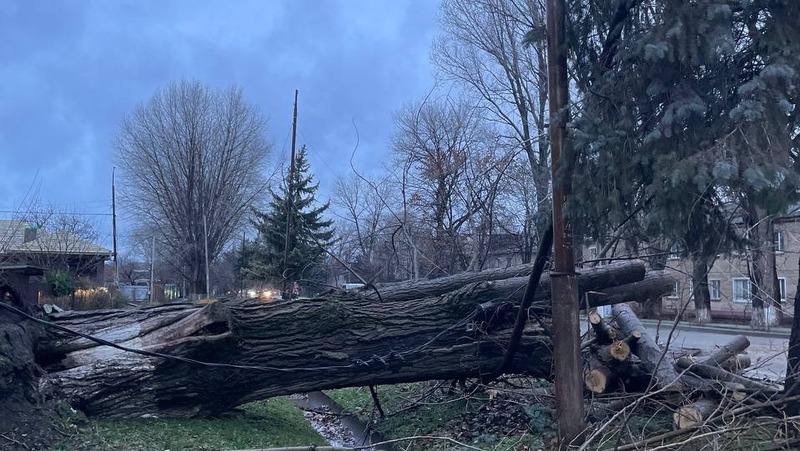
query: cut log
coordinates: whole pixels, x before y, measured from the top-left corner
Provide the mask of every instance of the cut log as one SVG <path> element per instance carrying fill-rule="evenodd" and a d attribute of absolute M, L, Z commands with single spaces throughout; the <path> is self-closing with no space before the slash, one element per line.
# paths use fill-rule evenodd
<path fill-rule="evenodd" d="M 736 337 L 729 342 L 718 349 L 708 356 L 700 360 L 698 363 L 706 365 L 718 366 L 723 362 L 734 357 L 738 354 L 743 352 L 751 344 L 747 337 L 741 335 Z"/>
<path fill-rule="evenodd" d="M 642 333 L 640 330 L 633 330 L 623 341 L 627 344 L 632 353 L 636 354 L 636 346 L 638 346 L 638 341 L 641 337 Z"/>
<path fill-rule="evenodd" d="M 612 343 L 617 337 L 617 331 L 608 325 L 597 311 L 596 309 L 589 312 L 588 317 L 589 322 L 595 334 L 597 344 L 603 345 Z"/>
<path fill-rule="evenodd" d="M 674 423 L 677 429 L 686 429 L 700 425 L 705 420 L 716 410 L 719 405 L 717 401 L 710 399 L 703 398 L 693 403 L 679 408 L 673 415 Z"/>
<path fill-rule="evenodd" d="M 630 348 L 624 341 L 617 340 L 610 344 L 596 347 L 596 355 L 599 360 L 607 364 L 612 364 L 625 361 L 629 358 L 631 353 Z"/>
<path fill-rule="evenodd" d="M 613 316 L 621 332 L 626 335 L 631 335 L 635 333 L 640 336 L 637 340 L 636 353 L 649 373 L 653 375 L 656 385 L 660 387 L 668 386 L 673 389 L 680 389 L 682 386 L 672 361 L 644 328 L 638 318 L 627 304 L 618 304 L 613 306 Z"/>
<path fill-rule="evenodd" d="M 616 340 L 615 342 L 608 346 L 608 354 L 616 360 L 621 362 L 626 360 L 630 357 L 631 352 L 630 348 L 626 342 L 620 340 Z"/>
<path fill-rule="evenodd" d="M 336 388 L 482 376 L 494 372 L 501 362 L 523 285 L 515 278 L 489 282 L 474 283 L 443 294 L 404 301 L 378 303 L 371 299 L 331 297 L 267 303 L 256 300 L 219 302 L 202 307 L 184 304 L 145 309 L 63 313 L 51 315 L 56 324 L 87 332 L 126 347 L 179 356 L 181 360 L 133 354 L 58 331 L 39 346 L 40 363 L 49 371 L 41 385 L 60 391 L 76 407 L 93 416 L 134 417 L 145 415 L 185 417 L 213 415 L 247 402 L 286 394 Z M 550 378 L 551 362 L 549 335 L 536 324 L 529 324 L 508 372 Z M 582 289 L 610 291 L 604 284 L 613 281 L 630 281 L 641 275 L 639 263 L 583 271 L 578 280 Z M 612 288 L 618 295 L 605 297 L 605 301 L 634 297 L 649 287 L 635 282 Z M 531 310 L 542 314 L 541 318 L 547 326 L 548 299 L 535 300 Z M 206 366 L 186 359 L 214 363 Z"/>
<path fill-rule="evenodd" d="M 737 374 L 750 367 L 752 363 L 750 356 L 747 354 L 740 354 L 723 361 L 720 365 L 720 367 L 727 370 Z"/>
<path fill-rule="evenodd" d="M 779 391 L 778 387 L 759 382 L 730 372 L 720 367 L 703 364 L 695 362 L 693 358 L 689 357 L 681 357 L 674 363 L 680 368 L 685 369 L 703 378 L 710 379 L 722 382 L 738 383 L 751 390 L 762 391 L 766 393 L 775 393 Z"/>
<path fill-rule="evenodd" d="M 583 379 L 586 389 L 593 393 L 599 394 L 604 393 L 612 386 L 612 382 L 614 375 L 611 370 L 597 359 L 591 359 L 584 371 Z"/>

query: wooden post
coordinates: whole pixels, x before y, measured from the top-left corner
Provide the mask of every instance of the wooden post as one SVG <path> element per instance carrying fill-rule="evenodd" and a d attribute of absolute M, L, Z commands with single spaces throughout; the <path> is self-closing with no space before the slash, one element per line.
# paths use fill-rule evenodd
<path fill-rule="evenodd" d="M 210 289 L 209 266 L 208 243 L 207 219 L 207 215 L 205 211 L 203 213 L 203 226 L 204 242 L 205 284 L 205 290 L 206 298 L 210 297 Z"/>
<path fill-rule="evenodd" d="M 285 243 L 283 259 L 283 296 L 290 300 L 292 296 L 292 291 L 291 287 L 287 282 L 286 275 L 290 242 L 290 236 L 292 232 L 292 222 L 293 218 L 292 214 L 294 209 L 293 186 L 294 180 L 296 153 L 297 108 L 298 90 L 295 90 L 293 113 L 292 130 L 290 171 L 287 186 L 287 199 L 288 203 L 285 236 Z"/>
<path fill-rule="evenodd" d="M 580 356 L 580 332 L 578 312 L 578 293 L 574 263 L 573 240 L 571 224 L 564 216 L 564 208 L 571 191 L 570 158 L 565 154 L 567 150 L 567 123 L 569 119 L 569 107 L 567 65 L 567 52 L 565 34 L 565 0 L 547 0 L 547 40 L 548 86 L 550 121 L 549 131 L 551 146 L 553 197 L 554 257 L 554 270 L 551 274 L 553 350 L 556 408 L 560 447 L 564 449 L 577 440 L 584 429 L 583 385 Z"/>
<path fill-rule="evenodd" d="M 155 251 L 155 236 L 153 235 L 151 239 L 151 251 L 150 274 L 150 284 L 149 303 L 152 304 L 154 303 L 154 273 Z"/>
<path fill-rule="evenodd" d="M 112 237 L 113 249 L 114 267 L 113 265 L 114 273 L 114 286 L 117 287 L 119 286 L 119 269 L 118 264 L 117 241 L 116 214 L 115 191 L 115 167 L 112 167 Z"/>

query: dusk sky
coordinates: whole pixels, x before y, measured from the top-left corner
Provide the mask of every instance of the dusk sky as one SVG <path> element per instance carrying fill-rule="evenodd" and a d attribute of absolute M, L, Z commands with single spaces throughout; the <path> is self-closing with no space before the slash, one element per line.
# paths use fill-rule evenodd
<path fill-rule="evenodd" d="M 287 157 L 291 124 L 291 105 L 294 88 L 300 90 L 299 144 L 309 145 L 311 163 L 326 196 L 338 175 L 350 172 L 349 159 L 356 141 L 355 122 L 361 139 L 355 160 L 361 168 L 380 163 L 388 155 L 395 111 L 406 103 L 422 98 L 435 83 L 428 53 L 438 27 L 438 2 L 432 0 L 363 2 L 322 0 L 268 1 L 11 1 L 0 2 L 0 163 L 0 210 L 12 210 L 35 180 L 40 201 L 68 211 L 110 212 L 110 183 L 113 158 L 113 139 L 123 117 L 171 80 L 196 79 L 214 87 L 241 86 L 248 101 L 258 106 L 268 122 L 268 140 L 273 144 L 273 158 Z"/>

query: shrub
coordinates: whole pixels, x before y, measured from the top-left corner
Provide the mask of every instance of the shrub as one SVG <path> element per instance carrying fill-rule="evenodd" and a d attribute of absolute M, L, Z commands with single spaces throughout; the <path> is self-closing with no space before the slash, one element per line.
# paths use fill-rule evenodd
<path fill-rule="evenodd" d="M 48 294 L 58 297 L 71 295 L 74 291 L 76 287 L 75 284 L 75 280 L 73 276 L 70 272 L 61 270 L 48 271 L 44 276 L 44 284 Z"/>

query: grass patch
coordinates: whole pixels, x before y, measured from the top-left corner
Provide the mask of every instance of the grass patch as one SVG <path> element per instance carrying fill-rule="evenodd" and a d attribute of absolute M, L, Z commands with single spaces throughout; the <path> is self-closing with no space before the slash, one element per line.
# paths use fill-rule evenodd
<path fill-rule="evenodd" d="M 374 423 L 377 431 L 389 438 L 395 438 L 413 435 L 428 435 L 439 429 L 449 421 L 459 418 L 469 411 L 468 403 L 476 403 L 476 397 L 469 400 L 463 399 L 453 399 L 428 405 L 423 405 L 390 416 Z M 357 387 L 329 391 L 325 392 L 347 411 L 357 414 L 363 421 L 368 422 L 377 418 L 373 413 L 373 403 L 368 387 Z M 410 404 L 409 400 L 415 400 L 428 388 L 428 384 L 423 383 L 383 385 L 377 388 L 383 409 L 388 414 L 400 411 L 405 406 Z"/>
<path fill-rule="evenodd" d="M 270 400 L 251 403 L 238 410 L 217 418 L 205 419 L 94 419 L 76 435 L 52 448 L 54 450 L 84 450 L 107 449 L 134 450 L 181 450 L 186 449 L 205 450 L 229 448 L 248 448 L 303 445 L 326 445 L 325 441 L 304 418 L 302 412 L 286 398 L 275 398 Z"/>
<path fill-rule="evenodd" d="M 466 432 L 474 426 L 468 421 L 482 407 L 490 402 L 489 397 L 481 392 L 468 397 L 458 392 L 445 396 L 440 394 L 426 397 L 421 404 L 411 409 L 404 409 L 434 387 L 433 382 L 387 385 L 377 387 L 382 406 L 388 417 L 380 420 L 374 412 L 373 402 L 368 388 L 351 388 L 326 391 L 327 394 L 349 412 L 356 414 L 365 422 L 372 422 L 375 429 L 387 439 L 399 438 L 418 435 L 446 436 L 488 450 L 507 450 L 541 441 L 530 433 L 505 435 L 478 432 L 471 438 L 460 437 Z M 456 445 L 443 441 L 428 442 L 418 441 L 408 447 L 412 450 L 429 450 L 460 449 Z"/>

